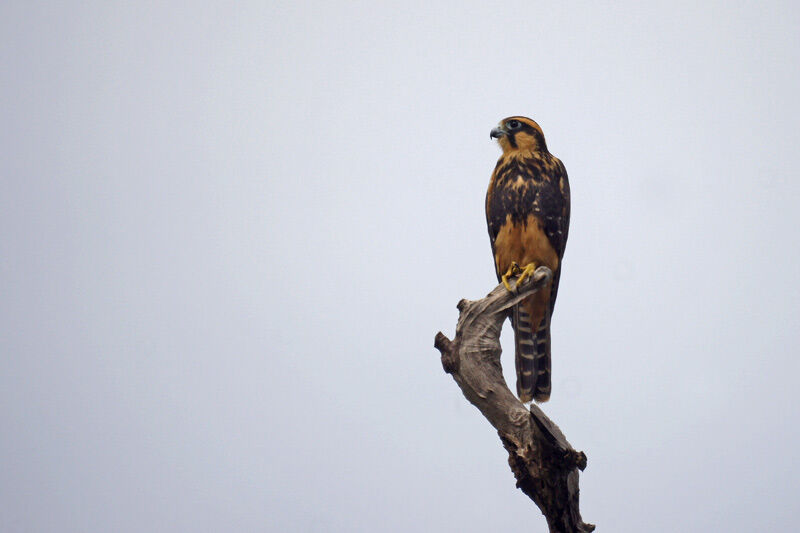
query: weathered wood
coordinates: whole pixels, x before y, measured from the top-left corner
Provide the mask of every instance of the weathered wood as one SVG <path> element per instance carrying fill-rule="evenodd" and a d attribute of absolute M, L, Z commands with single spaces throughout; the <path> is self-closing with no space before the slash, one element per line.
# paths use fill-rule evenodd
<path fill-rule="evenodd" d="M 580 533 L 593 531 L 596 526 L 582 522 L 579 509 L 578 471 L 586 467 L 586 454 L 574 450 L 556 424 L 549 419 L 535 403 L 528 410 L 508 388 L 503 377 L 500 361 L 501 348 L 499 338 L 508 309 L 544 286 L 552 278 L 552 273 L 547 267 L 541 267 L 511 293 L 501 283 L 485 298 L 474 301 L 462 300 L 457 304 L 460 313 L 453 342 L 440 332 L 436 336 L 434 346 L 440 351 L 443 369 L 453 377 L 467 399 L 476 406 L 497 431 L 504 446 L 509 454 L 509 464 L 517 480 L 517 486 L 535 502 L 545 516 L 551 533 Z"/>

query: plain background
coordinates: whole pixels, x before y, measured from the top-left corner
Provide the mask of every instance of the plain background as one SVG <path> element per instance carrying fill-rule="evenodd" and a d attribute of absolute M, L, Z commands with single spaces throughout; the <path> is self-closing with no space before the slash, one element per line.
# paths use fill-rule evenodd
<path fill-rule="evenodd" d="M 11 532 L 384 531 L 546 531 L 544 518 L 515 485 L 497 435 L 442 371 L 432 338 L 439 329 L 452 336 L 460 297 L 479 298 L 496 284 L 482 206 L 498 150 L 487 133 L 505 115 L 529 115 L 542 125 L 551 151 L 566 163 L 573 189 L 573 217 L 553 326 L 553 398 L 544 408 L 590 461 L 581 478 L 581 513 L 601 531 L 791 531 L 797 525 L 798 449 L 799 222 L 800 12 L 792 2 L 521 3 L 463 2 L 4 2 L 0 7 L 0 530 Z M 506 374 L 514 372 L 506 349 Z"/>

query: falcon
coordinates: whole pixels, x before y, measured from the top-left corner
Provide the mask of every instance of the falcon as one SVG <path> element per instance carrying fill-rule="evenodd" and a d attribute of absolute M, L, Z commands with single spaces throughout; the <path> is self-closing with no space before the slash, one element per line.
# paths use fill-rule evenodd
<path fill-rule="evenodd" d="M 553 276 L 549 284 L 515 306 L 510 313 L 515 340 L 515 361 L 517 380 L 517 394 L 522 402 L 546 402 L 551 395 L 551 350 L 550 325 L 559 283 L 562 259 L 568 234 L 570 210 L 570 195 L 567 173 L 563 163 L 549 152 L 540 126 L 530 118 L 514 116 L 502 120 L 497 127 L 491 130 L 490 137 L 497 140 L 503 152 L 492 174 L 486 197 L 486 217 L 497 277 L 510 290 L 509 278 L 518 274 L 517 285 L 542 265 L 552 269 Z"/>

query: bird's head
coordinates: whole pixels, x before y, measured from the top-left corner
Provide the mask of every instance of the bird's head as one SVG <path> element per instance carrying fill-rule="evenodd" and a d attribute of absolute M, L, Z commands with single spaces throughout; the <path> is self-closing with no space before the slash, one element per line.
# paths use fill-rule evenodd
<path fill-rule="evenodd" d="M 530 118 L 518 116 L 513 116 L 501 120 L 498 126 L 490 131 L 490 138 L 496 138 L 504 153 L 518 150 L 533 151 L 548 151 L 542 130 L 538 124 Z"/>

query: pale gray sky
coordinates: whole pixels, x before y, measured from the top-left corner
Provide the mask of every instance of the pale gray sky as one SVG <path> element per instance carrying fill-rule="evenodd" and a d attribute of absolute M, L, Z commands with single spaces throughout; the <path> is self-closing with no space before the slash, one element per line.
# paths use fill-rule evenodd
<path fill-rule="evenodd" d="M 551 151 L 565 161 L 573 188 L 573 216 L 553 329 L 553 398 L 544 408 L 590 461 L 581 478 L 581 512 L 603 532 L 789 531 L 796 528 L 800 479 L 797 388 L 800 292 L 799 216 L 800 13 L 791 2 L 541 3 L 439 2 L 101 2 L 6 2 L 0 5 L 0 348 L 0 530 L 12 532 L 385 531 L 547 531 L 538 509 L 517 489 L 495 432 L 442 371 L 432 338 L 439 328 L 452 336 L 460 297 L 480 298 L 495 282 L 483 211 L 485 188 L 499 152 L 487 134 L 501 117 L 530 115 L 542 125 Z M 512 372 L 509 331 L 504 332 L 506 372 Z"/>

